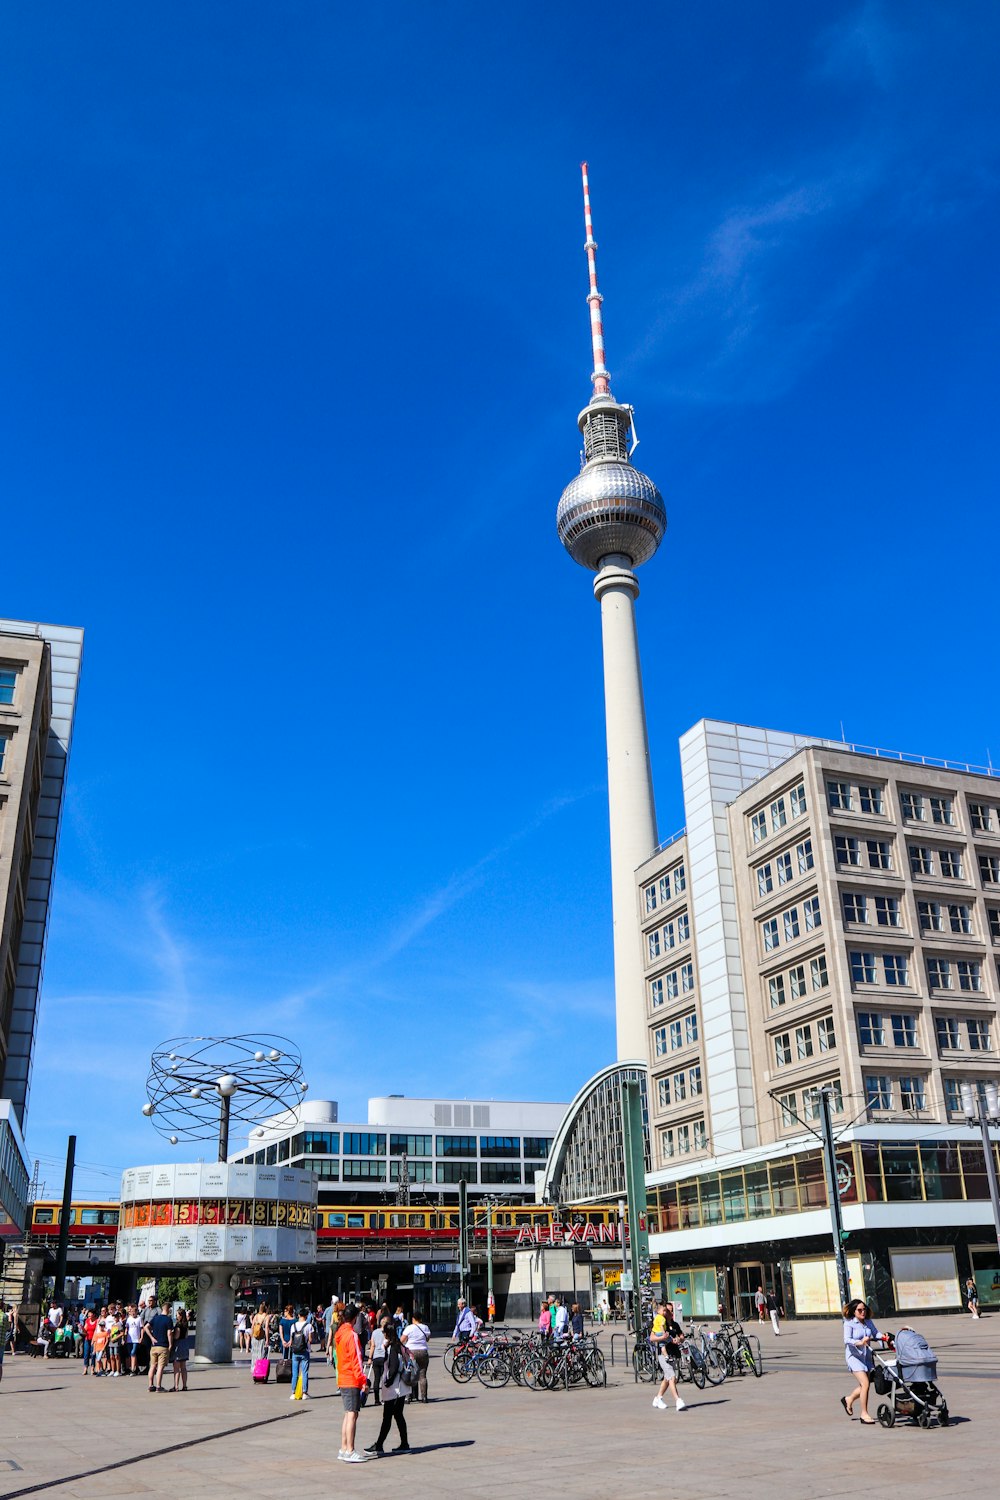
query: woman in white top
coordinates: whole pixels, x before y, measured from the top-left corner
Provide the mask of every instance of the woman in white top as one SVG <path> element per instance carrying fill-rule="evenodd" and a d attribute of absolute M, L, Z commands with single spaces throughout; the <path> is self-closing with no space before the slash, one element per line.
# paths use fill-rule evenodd
<path fill-rule="evenodd" d="M 408 1351 L 412 1355 L 418 1371 L 417 1392 L 409 1395 L 409 1401 L 418 1400 L 427 1403 L 427 1371 L 429 1360 L 429 1350 L 428 1345 L 431 1334 L 429 1328 L 414 1316 L 403 1332 L 401 1338 Z"/>

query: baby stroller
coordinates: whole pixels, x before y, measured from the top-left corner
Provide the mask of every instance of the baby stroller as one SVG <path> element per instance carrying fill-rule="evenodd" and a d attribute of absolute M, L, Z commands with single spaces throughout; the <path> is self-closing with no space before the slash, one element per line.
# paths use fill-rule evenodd
<path fill-rule="evenodd" d="M 873 1385 L 878 1396 L 891 1396 L 891 1401 L 880 1404 L 877 1411 L 878 1422 L 885 1428 L 892 1428 L 898 1419 L 906 1419 L 923 1428 L 928 1428 L 935 1419 L 941 1427 L 948 1427 L 950 1418 L 947 1404 L 936 1384 L 938 1359 L 923 1336 L 908 1328 L 903 1328 L 894 1337 L 886 1335 L 886 1354 L 874 1353 Z"/>

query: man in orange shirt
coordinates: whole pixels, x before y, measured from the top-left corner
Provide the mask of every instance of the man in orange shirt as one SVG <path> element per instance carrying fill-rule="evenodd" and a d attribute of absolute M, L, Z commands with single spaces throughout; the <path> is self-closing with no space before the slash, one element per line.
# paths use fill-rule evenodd
<path fill-rule="evenodd" d="M 367 1383 L 363 1370 L 363 1353 L 354 1325 L 358 1315 L 358 1308 L 352 1303 L 345 1308 L 337 1307 L 338 1324 L 334 1340 L 338 1384 L 344 1408 L 341 1447 L 337 1458 L 342 1461 L 355 1463 L 367 1461 L 368 1455 L 354 1449 L 357 1420 L 361 1404 L 361 1395 Z"/>

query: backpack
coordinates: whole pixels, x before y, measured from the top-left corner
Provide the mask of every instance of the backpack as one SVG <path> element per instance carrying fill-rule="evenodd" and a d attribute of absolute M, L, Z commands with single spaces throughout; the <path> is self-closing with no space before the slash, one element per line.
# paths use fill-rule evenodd
<path fill-rule="evenodd" d="M 264 1339 L 266 1335 L 266 1319 L 263 1314 L 259 1314 L 254 1317 L 251 1327 L 252 1338 L 258 1341 Z"/>
<path fill-rule="evenodd" d="M 300 1356 L 306 1354 L 308 1347 L 308 1340 L 307 1331 L 304 1329 L 293 1328 L 290 1340 L 290 1347 L 291 1353 Z"/>

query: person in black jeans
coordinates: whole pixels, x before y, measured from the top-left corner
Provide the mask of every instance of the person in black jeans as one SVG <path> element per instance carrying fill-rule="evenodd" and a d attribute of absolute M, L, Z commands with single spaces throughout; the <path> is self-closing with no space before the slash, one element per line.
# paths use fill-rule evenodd
<path fill-rule="evenodd" d="M 382 1379 L 382 1393 L 383 1411 L 381 1427 L 375 1443 L 364 1450 L 369 1456 L 381 1456 L 384 1452 L 384 1444 L 394 1420 L 397 1426 L 400 1442 L 393 1452 L 409 1452 L 410 1448 L 404 1410 L 410 1387 L 401 1379 L 401 1364 L 404 1352 L 395 1325 L 390 1321 L 385 1326 L 385 1361 Z"/>

